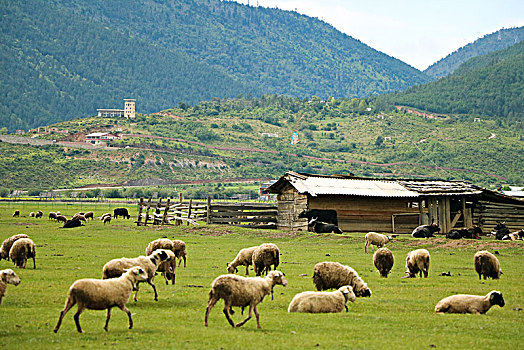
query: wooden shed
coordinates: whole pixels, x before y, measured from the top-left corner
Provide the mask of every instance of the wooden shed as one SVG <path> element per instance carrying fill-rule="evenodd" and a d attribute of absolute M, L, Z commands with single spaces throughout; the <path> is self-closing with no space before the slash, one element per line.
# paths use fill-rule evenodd
<path fill-rule="evenodd" d="M 267 189 L 270 193 L 277 193 L 278 209 L 277 225 L 279 229 L 296 230 L 307 230 L 307 219 L 301 219 L 297 216 L 304 210 L 318 209 L 333 210 L 337 212 L 339 227 L 346 232 L 361 232 L 372 231 L 396 233 L 409 233 L 419 225 L 434 222 L 438 223 L 442 233 L 448 233 L 452 228 L 471 227 L 478 224 L 486 232 L 492 229 L 498 220 L 505 220 L 510 228 L 515 229 L 524 227 L 524 201 L 478 187 L 468 182 L 460 181 L 364 178 L 352 176 L 335 175 L 331 176 L 288 172 Z"/>

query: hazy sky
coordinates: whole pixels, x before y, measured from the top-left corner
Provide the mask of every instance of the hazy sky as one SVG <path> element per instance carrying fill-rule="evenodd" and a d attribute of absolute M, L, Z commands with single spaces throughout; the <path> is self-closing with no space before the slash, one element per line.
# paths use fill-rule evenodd
<path fill-rule="evenodd" d="M 496 31 L 502 28 L 519 27 L 524 25 L 524 0 L 235 0 L 252 6 L 277 7 L 284 10 L 295 10 L 300 13 L 321 19 L 347 34 L 374 48 L 422 70 L 450 53 L 482 36 Z"/>

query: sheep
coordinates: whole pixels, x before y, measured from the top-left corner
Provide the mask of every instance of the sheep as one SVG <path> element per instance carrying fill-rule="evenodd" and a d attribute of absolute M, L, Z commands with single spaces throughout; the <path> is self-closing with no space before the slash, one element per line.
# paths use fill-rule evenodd
<path fill-rule="evenodd" d="M 92 221 L 94 218 L 94 213 L 91 211 L 86 212 L 84 215 L 83 215 L 85 219 L 91 218 Z"/>
<path fill-rule="evenodd" d="M 13 270 L 10 269 L 0 270 L 0 305 L 7 288 L 7 284 L 12 284 L 16 286 L 20 283 L 20 279 Z"/>
<path fill-rule="evenodd" d="M 411 251 L 407 254 L 406 261 L 406 269 L 407 269 L 405 278 L 415 278 L 417 273 L 419 273 L 421 278 L 424 273 L 424 279 L 428 277 L 429 268 L 430 264 L 430 256 L 429 252 L 425 249 L 419 249 Z"/>
<path fill-rule="evenodd" d="M 434 233 L 438 232 L 441 229 L 434 223 L 430 225 L 422 225 L 415 228 L 412 233 L 412 237 L 417 238 L 425 238 L 434 237 Z"/>
<path fill-rule="evenodd" d="M 245 324 L 252 316 L 254 310 L 257 322 L 257 328 L 261 328 L 259 320 L 259 314 L 256 305 L 263 301 L 264 297 L 272 293 L 274 286 L 278 284 L 285 287 L 288 284 L 282 272 L 275 270 L 270 272 L 266 277 L 245 277 L 229 274 L 218 276 L 212 283 L 205 315 L 205 326 L 208 327 L 208 317 L 210 312 L 213 307 L 220 299 L 224 299 L 224 307 L 223 311 L 228 321 L 232 327 L 239 327 Z M 236 324 L 232 321 L 230 314 L 231 307 L 236 306 L 244 308 L 249 305 L 249 313 L 246 319 Z"/>
<path fill-rule="evenodd" d="M 374 253 L 373 257 L 373 261 L 375 266 L 379 272 L 382 277 L 386 278 L 390 272 L 394 264 L 394 257 L 392 253 L 389 249 L 384 247 L 385 248 L 380 248 Z"/>
<path fill-rule="evenodd" d="M 80 213 L 76 213 L 71 219 L 71 221 L 76 220 L 85 221 L 83 222 L 87 223 L 87 221 L 84 215 Z"/>
<path fill-rule="evenodd" d="M 111 217 L 111 213 L 105 213 L 99 217 L 98 217 L 101 221 L 105 220 L 103 219 L 108 216 Z"/>
<path fill-rule="evenodd" d="M 20 215 L 20 211 L 19 210 L 15 210 L 12 216 L 15 217 L 19 217 Z"/>
<path fill-rule="evenodd" d="M 29 217 L 35 217 L 35 213 L 34 212 L 30 212 Z"/>
<path fill-rule="evenodd" d="M 279 264 L 279 249 L 276 244 L 268 243 L 264 243 L 254 250 L 252 258 L 252 263 L 254 270 L 256 276 L 260 276 L 265 270 L 266 276 L 271 269 L 271 265 L 273 265 L 273 269 L 277 268 Z"/>
<path fill-rule="evenodd" d="M 155 293 L 154 300 L 158 302 L 158 296 L 156 288 L 153 282 L 157 269 L 160 263 L 168 261 L 172 261 L 176 257 L 172 251 L 163 249 L 153 251 L 153 253 L 147 256 L 140 256 L 136 258 L 128 258 L 114 259 L 110 261 L 103 266 L 103 279 L 113 278 L 121 276 L 125 271 L 125 269 L 135 266 L 140 266 L 145 270 L 148 276 L 147 283 L 151 285 Z M 137 284 L 134 300 L 137 301 L 138 287 Z"/>
<path fill-rule="evenodd" d="M 342 312 L 345 307 L 346 312 L 349 311 L 346 304 L 348 300 L 352 302 L 356 301 L 356 297 L 351 286 L 346 285 L 339 288 L 338 290 L 330 292 L 313 292 L 309 291 L 300 293 L 294 296 L 288 308 L 288 312 L 320 313 L 331 313 Z"/>
<path fill-rule="evenodd" d="M 365 249 L 365 253 L 368 253 L 368 247 L 371 243 L 371 245 L 375 245 L 379 248 L 383 247 L 384 245 L 388 243 L 392 240 L 392 236 L 388 236 L 383 234 L 381 234 L 374 232 L 368 232 L 365 236 L 365 242 L 366 240 Z"/>
<path fill-rule="evenodd" d="M 125 304 L 128 302 L 131 292 L 138 289 L 138 283 L 148 280 L 148 273 L 138 265 L 125 270 L 124 274 L 117 278 L 107 280 L 89 279 L 81 279 L 74 282 L 70 287 L 64 308 L 61 312 L 56 326 L 53 331 L 57 333 L 65 315 L 74 305 L 78 303 L 78 309 L 74 316 L 76 326 L 79 333 L 83 333 L 79 320 L 80 315 L 85 309 L 98 310 L 102 310 L 107 309 L 107 315 L 104 330 L 108 332 L 108 324 L 110 319 L 112 307 L 117 306 L 128 315 L 129 323 L 129 329 L 132 329 L 133 323 L 131 313 Z"/>
<path fill-rule="evenodd" d="M 495 255 L 487 251 L 480 251 L 474 254 L 474 263 L 475 269 L 479 276 L 480 280 L 482 275 L 485 280 L 488 276 L 493 279 L 499 279 L 502 273 L 500 267 L 500 263 Z"/>
<path fill-rule="evenodd" d="M 34 269 L 36 269 L 36 262 L 35 258 L 36 256 L 35 245 L 33 241 L 29 238 L 20 238 L 14 242 L 9 252 L 9 257 L 13 262 L 15 266 L 21 268 L 25 269 L 26 267 L 27 259 L 32 258 L 34 265 Z"/>
<path fill-rule="evenodd" d="M 26 234 L 18 234 L 10 237 L 3 241 L 3 242 L 0 248 L 0 260 L 5 259 L 5 260 L 9 260 L 9 252 L 14 242 L 19 239 L 24 238 L 28 238 L 30 237 Z"/>
<path fill-rule="evenodd" d="M 178 260 L 178 265 L 179 267 L 183 258 L 184 264 L 184 269 L 186 266 L 186 254 L 187 256 L 186 249 L 186 245 L 184 241 L 178 240 L 173 240 L 173 251 L 175 255 Z"/>
<path fill-rule="evenodd" d="M 233 273 L 238 272 L 237 267 L 241 265 L 246 266 L 246 275 L 249 275 L 249 267 L 252 263 L 253 259 L 253 252 L 260 246 L 252 246 L 254 247 L 245 248 L 240 250 L 237 255 L 233 261 L 227 264 L 227 269 L 228 273 Z"/>
<path fill-rule="evenodd" d="M 108 216 L 104 217 L 103 222 L 105 226 L 106 223 L 110 223 L 111 221 L 111 216 Z"/>
<path fill-rule="evenodd" d="M 59 222 L 64 222 L 64 223 L 68 221 L 67 217 L 63 215 L 60 215 L 57 213 L 56 221 Z"/>
<path fill-rule="evenodd" d="M 57 213 L 53 212 L 50 212 L 48 216 L 48 219 L 51 220 L 57 220 Z"/>
<path fill-rule="evenodd" d="M 170 278 L 173 284 L 175 284 L 176 260 L 177 259 L 173 259 L 172 261 L 160 263 L 157 269 L 157 272 L 161 272 L 167 285 Z M 146 255 L 150 255 L 154 251 L 158 249 L 164 249 L 168 250 L 173 251 L 173 241 L 166 239 L 157 239 L 157 240 L 150 242 L 146 248 L 145 253 Z"/>
<path fill-rule="evenodd" d="M 354 292 L 357 297 L 370 297 L 372 293 L 371 292 L 367 285 L 353 268 L 336 262 L 321 262 L 316 264 L 314 268 L 313 279 L 317 291 L 339 288 L 345 285 L 350 285 L 353 289 Z"/>
<path fill-rule="evenodd" d="M 463 294 L 450 296 L 443 299 L 438 302 L 435 308 L 435 313 L 473 313 L 479 315 L 484 314 L 494 305 L 498 305 L 502 308 L 505 304 L 501 291 L 492 291 L 485 296 L 471 295 L 465 295 Z"/>
<path fill-rule="evenodd" d="M 39 210 L 38 210 L 36 214 L 35 213 L 35 218 L 41 218 L 43 216 L 43 212 Z"/>

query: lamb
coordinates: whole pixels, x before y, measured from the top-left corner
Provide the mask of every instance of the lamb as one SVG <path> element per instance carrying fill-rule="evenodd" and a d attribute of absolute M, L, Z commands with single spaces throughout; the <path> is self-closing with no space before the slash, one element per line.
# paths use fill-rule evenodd
<path fill-rule="evenodd" d="M 148 280 L 148 273 L 138 265 L 126 270 L 123 275 L 117 278 L 107 280 L 89 279 L 81 279 L 74 282 L 70 287 L 64 308 L 61 312 L 56 326 L 53 331 L 57 333 L 60 327 L 65 314 L 78 302 L 78 309 L 74 316 L 76 326 L 79 333 L 83 333 L 79 320 L 80 315 L 85 309 L 98 310 L 102 310 L 107 309 L 107 315 L 104 330 L 108 332 L 108 324 L 110 319 L 112 307 L 117 306 L 128 315 L 129 323 L 129 329 L 132 329 L 133 323 L 131 313 L 126 305 L 133 290 L 137 290 L 138 283 Z"/>
<path fill-rule="evenodd" d="M 227 264 L 227 269 L 228 273 L 233 273 L 238 272 L 237 266 L 244 265 L 246 268 L 246 275 L 249 275 L 249 267 L 252 263 L 253 259 L 253 252 L 260 246 L 252 246 L 254 247 L 245 248 L 240 250 L 237 255 L 233 261 Z"/>
<path fill-rule="evenodd" d="M 279 249 L 276 244 L 268 243 L 264 243 L 254 250 L 252 258 L 252 263 L 254 270 L 256 276 L 260 276 L 265 270 L 266 276 L 271 269 L 271 264 L 275 270 L 279 264 Z"/>
<path fill-rule="evenodd" d="M 285 287 L 288 284 L 282 272 L 276 270 L 271 272 L 265 277 L 245 277 L 229 274 L 218 276 L 212 283 L 205 315 L 205 326 L 208 327 L 208 317 L 210 312 L 213 307 L 220 299 L 224 299 L 224 307 L 223 311 L 228 321 L 232 327 L 239 327 L 245 324 L 252 316 L 254 310 L 257 322 L 257 327 L 261 328 L 259 320 L 259 314 L 256 305 L 263 301 L 264 297 L 272 293 L 274 286 L 278 284 Z M 236 306 L 244 308 L 249 305 L 249 313 L 246 319 L 240 322 L 235 325 L 229 313 L 232 307 Z"/>
<path fill-rule="evenodd" d="M 505 304 L 501 291 L 492 291 L 485 296 L 469 295 L 454 295 L 444 298 L 438 302 L 435 308 L 435 313 L 473 313 L 479 315 L 484 314 L 494 305 L 498 305 L 502 308 Z"/>
<path fill-rule="evenodd" d="M 479 279 L 481 279 L 481 274 L 485 279 L 488 277 L 495 279 L 499 279 L 502 273 L 500 267 L 500 263 L 495 255 L 487 251 L 478 251 L 474 256 L 474 263 L 475 269 L 479 276 Z"/>
<path fill-rule="evenodd" d="M 32 258 L 34 265 L 34 269 L 36 269 L 36 262 L 35 258 L 36 256 L 35 245 L 33 241 L 29 238 L 20 238 L 14 242 L 9 252 L 9 257 L 13 262 L 15 266 L 21 268 L 25 269 L 26 267 L 27 259 Z"/>
<path fill-rule="evenodd" d="M 430 256 L 429 252 L 425 249 L 419 249 L 411 251 L 407 254 L 406 263 L 406 269 L 407 269 L 405 278 L 415 278 L 417 273 L 419 273 L 421 278 L 424 273 L 424 279 L 428 277 L 429 268 L 430 264 Z"/>
<path fill-rule="evenodd" d="M 89 211 L 87 212 L 83 215 L 86 220 L 89 218 L 91 218 L 92 221 L 94 218 L 94 213 L 91 211 Z"/>
<path fill-rule="evenodd" d="M 176 260 L 172 259 L 172 261 L 160 263 L 156 271 L 161 272 L 167 284 L 168 284 L 168 278 L 172 280 L 172 284 L 175 284 Z M 158 249 L 164 249 L 168 250 L 173 251 L 173 241 L 166 239 L 157 239 L 157 240 L 150 242 L 146 248 L 145 252 L 147 256 L 153 253 L 152 252 Z"/>
<path fill-rule="evenodd" d="M 357 297 L 371 297 L 371 291 L 367 285 L 353 268 L 336 262 L 321 262 L 316 264 L 314 268 L 313 281 L 318 291 L 321 291 L 330 289 L 339 288 L 346 285 L 350 285 L 353 289 L 353 291 Z"/>
<path fill-rule="evenodd" d="M 48 216 L 48 219 L 51 220 L 57 220 L 57 213 L 53 212 L 50 212 Z"/>
<path fill-rule="evenodd" d="M 103 222 L 105 226 L 106 223 L 110 223 L 111 221 L 111 216 L 108 216 L 104 217 Z"/>
<path fill-rule="evenodd" d="M 356 297 L 351 286 L 346 285 L 335 291 L 329 292 L 312 292 L 310 291 L 297 294 L 292 300 L 288 308 L 288 312 L 320 313 L 332 313 L 341 312 L 345 309 L 347 313 L 348 309 L 346 305 L 348 300 L 352 302 L 356 301 Z"/>
<path fill-rule="evenodd" d="M 10 269 L 0 270 L 0 305 L 7 288 L 7 284 L 12 284 L 16 286 L 20 283 L 20 279 L 13 270 Z"/>
<path fill-rule="evenodd" d="M 3 241 L 3 242 L 0 248 L 0 260 L 5 259 L 5 260 L 9 260 L 9 252 L 12 246 L 15 241 L 21 238 L 28 238 L 30 237 L 26 234 L 18 234 L 10 237 Z"/>
<path fill-rule="evenodd" d="M 172 251 L 163 249 L 153 251 L 153 253 L 147 256 L 140 256 L 136 258 L 128 258 L 114 259 L 105 264 L 103 268 L 103 279 L 113 278 L 121 276 L 126 271 L 124 270 L 135 266 L 139 266 L 145 270 L 148 276 L 146 282 L 152 286 L 155 294 L 154 299 L 158 302 L 158 296 L 156 288 L 153 282 L 158 266 L 163 262 L 171 261 L 176 258 Z M 134 296 L 134 300 L 137 301 L 138 287 L 138 283 L 136 287 L 136 292 Z"/>
<path fill-rule="evenodd" d="M 392 240 L 392 236 L 388 236 L 383 234 L 381 234 L 374 232 L 368 232 L 365 236 L 365 242 L 366 240 L 365 249 L 365 253 L 368 253 L 368 247 L 371 243 L 371 245 L 375 245 L 379 248 L 383 247 L 384 245 L 388 243 Z"/>
<path fill-rule="evenodd" d="M 393 266 L 394 262 L 394 257 L 392 253 L 389 249 L 384 247 L 385 248 L 380 248 L 374 253 L 373 260 L 375 266 L 379 272 L 382 277 L 386 278 L 390 272 Z"/>
<path fill-rule="evenodd" d="M 20 215 L 20 211 L 19 210 L 15 210 L 12 216 L 15 217 L 19 217 Z"/>

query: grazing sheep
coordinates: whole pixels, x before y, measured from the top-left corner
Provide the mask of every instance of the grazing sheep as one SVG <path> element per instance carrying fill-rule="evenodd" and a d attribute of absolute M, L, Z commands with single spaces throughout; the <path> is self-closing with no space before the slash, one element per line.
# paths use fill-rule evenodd
<path fill-rule="evenodd" d="M 492 291 L 485 296 L 469 295 L 453 295 L 440 300 L 435 307 L 435 313 L 465 313 L 484 314 L 494 305 L 498 305 L 502 308 L 505 304 L 501 291 Z"/>
<path fill-rule="evenodd" d="M 18 234 L 10 237 L 3 241 L 3 242 L 0 248 L 0 260 L 5 259 L 5 260 L 9 260 L 9 252 L 14 242 L 19 239 L 23 238 L 27 238 L 30 237 L 26 234 Z"/>
<path fill-rule="evenodd" d="M 103 279 L 113 278 L 121 276 L 125 271 L 125 270 L 134 266 L 140 266 L 145 270 L 148 276 L 147 283 L 151 285 L 155 294 L 154 299 L 158 302 L 158 296 L 156 288 L 153 282 L 158 266 L 163 262 L 170 262 L 176 258 L 172 251 L 163 249 L 153 251 L 153 253 L 147 256 L 140 256 L 136 258 L 126 258 L 114 259 L 105 264 L 103 268 Z M 134 300 L 137 301 L 138 287 L 138 283 L 136 287 L 136 292 L 134 296 Z"/>
<path fill-rule="evenodd" d="M 430 264 L 430 256 L 429 252 L 425 249 L 418 249 L 412 251 L 407 254 L 406 263 L 406 270 L 407 278 L 415 278 L 417 273 L 419 273 L 421 278 L 424 273 L 424 279 L 428 277 L 429 268 Z"/>
<path fill-rule="evenodd" d="M 288 308 L 288 312 L 320 313 L 332 313 L 341 312 L 344 310 L 349 311 L 346 304 L 348 300 L 352 302 L 356 301 L 356 297 L 351 286 L 346 285 L 335 291 L 329 292 L 313 292 L 309 291 L 300 293 L 294 296 Z"/>
<path fill-rule="evenodd" d="M 19 217 L 20 215 L 20 211 L 19 210 L 15 210 L 12 216 L 15 217 Z"/>
<path fill-rule="evenodd" d="M 57 220 L 57 213 L 53 212 L 50 212 L 48 216 L 48 219 L 51 220 Z"/>
<path fill-rule="evenodd" d="M 384 247 L 385 248 L 380 248 L 374 253 L 373 260 L 375 266 L 379 272 L 381 276 L 386 278 L 390 272 L 394 264 L 394 257 L 392 253 L 389 249 Z"/>
<path fill-rule="evenodd" d="M 428 225 L 423 225 L 419 226 L 413 230 L 412 235 L 412 237 L 417 238 L 425 238 L 434 237 L 434 233 L 441 231 L 437 224 L 432 223 L 434 224 Z"/>
<path fill-rule="evenodd" d="M 105 226 L 106 223 L 110 223 L 111 221 L 111 216 L 108 216 L 104 217 L 103 222 Z"/>
<path fill-rule="evenodd" d="M 98 217 L 101 221 L 103 221 L 105 217 L 109 216 L 110 217 L 111 217 L 111 213 L 104 213 L 102 216 Z"/>
<path fill-rule="evenodd" d="M 353 289 L 353 291 L 357 297 L 371 297 L 371 291 L 353 268 L 336 262 L 321 262 L 316 264 L 314 268 L 313 281 L 318 291 L 339 288 L 346 285 L 350 285 Z"/>
<path fill-rule="evenodd" d="M 392 236 L 388 236 L 383 234 L 381 234 L 374 232 L 368 232 L 365 236 L 365 242 L 366 240 L 365 249 L 365 253 L 368 253 L 368 247 L 371 243 L 371 245 L 375 245 L 379 248 L 383 247 L 384 245 L 388 243 L 392 240 Z"/>
<path fill-rule="evenodd" d="M 64 223 L 68 221 L 67 217 L 63 215 L 60 215 L 57 213 L 56 221 L 59 222 L 64 222 Z"/>
<path fill-rule="evenodd" d="M 29 238 L 20 238 L 14 242 L 9 252 L 9 257 L 13 262 L 16 267 L 21 268 L 26 268 L 27 259 L 32 258 L 34 265 L 34 269 L 36 269 L 36 262 L 35 258 L 36 256 L 35 245 L 33 241 Z"/>
<path fill-rule="evenodd" d="M 7 288 L 7 284 L 12 284 L 16 286 L 20 283 L 20 279 L 13 270 L 9 269 L 4 269 L 6 270 L 0 270 L 0 304 L 1 304 L 3 296 L 4 296 Z"/>
<path fill-rule="evenodd" d="M 85 217 L 82 213 L 76 213 L 71 219 L 71 221 L 76 220 L 78 220 L 83 221 L 87 223 L 87 221 Z"/>
<path fill-rule="evenodd" d="M 91 218 L 92 221 L 94 218 L 94 213 L 91 211 L 89 211 L 87 212 L 83 215 L 86 220 L 89 218 Z"/>
<path fill-rule="evenodd" d="M 249 266 L 252 264 L 254 251 L 259 247 L 254 245 L 253 247 L 245 248 L 240 250 L 237 255 L 233 261 L 227 264 L 227 269 L 228 273 L 233 273 L 238 272 L 237 266 L 244 265 L 246 268 L 246 275 L 249 275 Z"/>
<path fill-rule="evenodd" d="M 260 276 L 265 270 L 266 276 L 271 269 L 271 265 L 273 265 L 273 269 L 277 268 L 279 264 L 279 249 L 276 244 L 268 243 L 264 243 L 254 250 L 252 258 L 252 263 L 254 270 L 256 276 Z"/>
<path fill-rule="evenodd" d="M 35 213 L 34 212 L 30 212 L 29 217 L 35 217 Z"/>
<path fill-rule="evenodd" d="M 278 284 L 286 286 L 287 282 L 282 272 L 276 270 L 271 272 L 265 277 L 245 277 L 229 274 L 219 276 L 212 282 L 205 317 L 205 326 L 208 327 L 208 317 L 210 312 L 213 307 L 220 299 L 224 299 L 224 307 L 223 311 L 228 321 L 232 327 L 239 327 L 245 324 L 252 316 L 254 310 L 257 322 L 257 327 L 261 328 L 259 320 L 259 314 L 256 305 L 263 301 L 264 297 L 272 293 L 274 286 Z M 229 314 L 232 307 L 235 306 L 244 308 L 249 305 L 249 313 L 247 318 L 235 325 Z"/>
<path fill-rule="evenodd" d="M 175 284 L 176 262 L 176 258 L 171 261 L 167 262 L 163 262 L 157 267 L 157 272 L 161 272 L 167 284 L 170 278 L 173 284 Z M 154 250 L 160 249 L 164 249 L 168 250 L 173 251 L 173 241 L 166 239 L 157 239 L 157 240 L 150 242 L 146 248 L 145 253 L 147 255 L 151 255 Z"/>
<path fill-rule="evenodd" d="M 147 280 L 149 275 L 138 265 L 126 270 L 122 276 L 108 280 L 88 279 L 81 279 L 74 282 L 69 289 L 68 296 L 64 308 L 61 312 L 58 322 L 53 332 L 57 333 L 65 315 L 74 305 L 78 303 L 78 309 L 74 316 L 75 323 L 78 332 L 83 333 L 79 321 L 79 316 L 85 309 L 98 310 L 102 310 L 107 309 L 107 315 L 104 330 L 108 332 L 108 324 L 110 319 L 112 307 L 117 306 L 128 315 L 129 323 L 129 329 L 132 329 L 133 323 L 131 313 L 126 305 L 133 290 L 137 290 L 139 283 Z"/>
<path fill-rule="evenodd" d="M 481 279 L 481 274 L 485 279 L 488 277 L 495 279 L 499 279 L 502 273 L 500 267 L 500 263 L 495 255 L 487 251 L 478 251 L 474 256 L 474 263 L 475 269 L 479 276 L 479 279 Z"/>
<path fill-rule="evenodd" d="M 186 266 L 186 254 L 187 256 L 186 249 L 186 245 L 184 241 L 180 240 L 173 240 L 173 251 L 175 255 L 178 260 L 178 265 L 179 267 L 183 258 L 184 264 L 184 269 Z"/>
<path fill-rule="evenodd" d="M 39 210 L 35 215 L 35 218 L 41 218 L 43 216 L 43 212 Z"/>

